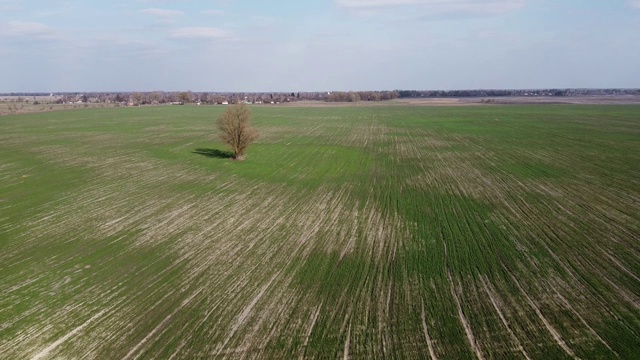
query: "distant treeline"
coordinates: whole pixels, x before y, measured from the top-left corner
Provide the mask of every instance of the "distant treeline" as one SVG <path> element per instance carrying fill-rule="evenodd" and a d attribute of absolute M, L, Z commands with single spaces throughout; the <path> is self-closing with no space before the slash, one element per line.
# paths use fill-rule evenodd
<path fill-rule="evenodd" d="M 440 98 L 449 97 L 453 98 L 470 97 L 497 97 L 520 96 L 597 96 L 620 95 L 640 95 L 640 89 L 527 89 L 505 90 L 494 90 L 479 89 L 475 90 L 399 90 L 399 98 Z"/>
<path fill-rule="evenodd" d="M 114 103 L 132 105 L 176 104 L 194 103 L 205 104 L 230 104 L 239 103 L 272 104 L 299 101 L 354 102 L 365 101 L 379 101 L 392 100 L 398 98 L 448 98 L 481 97 L 536 96 L 600 96 L 623 95 L 640 95 L 640 89 L 527 89 L 505 90 L 478 89 L 474 90 L 414 90 L 327 92 L 266 92 L 254 93 L 232 92 L 228 93 L 220 92 L 202 92 L 198 93 L 190 91 L 168 92 L 163 91 L 143 92 L 91 92 L 83 93 L 75 92 L 53 93 L 5 93 L 0 96 L 10 97 L 16 101 L 35 101 L 37 96 L 41 101 L 44 96 L 50 98 L 49 102 L 66 103 Z"/>
<path fill-rule="evenodd" d="M 347 102 L 370 101 L 378 101 L 391 100 L 400 97 L 400 92 L 396 90 L 397 91 L 379 91 L 337 92 L 331 92 L 326 95 L 325 101 L 330 102 Z"/>

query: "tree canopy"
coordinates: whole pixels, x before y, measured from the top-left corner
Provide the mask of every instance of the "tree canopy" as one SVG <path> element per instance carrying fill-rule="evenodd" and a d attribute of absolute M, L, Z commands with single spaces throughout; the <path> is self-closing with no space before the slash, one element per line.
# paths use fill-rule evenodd
<path fill-rule="evenodd" d="M 236 160 L 243 160 L 247 147 L 259 137 L 258 130 L 250 125 L 251 115 L 250 109 L 245 104 L 240 104 L 228 107 L 218 119 L 217 125 L 220 132 L 220 139 L 226 144 L 230 146 L 233 152 L 233 158 Z"/>

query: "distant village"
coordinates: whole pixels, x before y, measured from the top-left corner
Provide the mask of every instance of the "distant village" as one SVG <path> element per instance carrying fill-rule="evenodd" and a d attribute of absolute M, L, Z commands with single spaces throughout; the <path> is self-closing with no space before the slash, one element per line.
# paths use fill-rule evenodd
<path fill-rule="evenodd" d="M 402 98 L 457 98 L 510 97 L 514 96 L 523 97 L 599 96 L 607 96 L 640 95 L 640 89 L 534 89 L 494 90 L 478 89 L 476 90 L 403 90 L 381 91 L 357 91 L 309 92 L 266 92 L 254 93 L 232 92 L 194 92 L 190 91 L 168 92 L 163 91 L 141 92 L 92 92 L 30 93 L 8 93 L 0 94 L 0 101 L 67 104 L 114 104 L 125 106 L 158 105 L 164 104 L 175 105 L 193 104 L 202 105 L 224 105 L 244 103 L 249 104 L 277 104 L 302 101 L 349 102 L 374 101 L 384 101 Z"/>

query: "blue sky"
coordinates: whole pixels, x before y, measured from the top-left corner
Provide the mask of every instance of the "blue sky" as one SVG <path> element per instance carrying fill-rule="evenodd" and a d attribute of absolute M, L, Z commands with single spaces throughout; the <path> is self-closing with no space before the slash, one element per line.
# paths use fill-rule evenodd
<path fill-rule="evenodd" d="M 283 0 L 279 1 L 227 0 L 136 0 L 122 1 L 0 0 L 0 92 L 193 90 L 198 91 L 312 91 L 339 90 L 561 88 L 640 87 L 640 0 Z"/>

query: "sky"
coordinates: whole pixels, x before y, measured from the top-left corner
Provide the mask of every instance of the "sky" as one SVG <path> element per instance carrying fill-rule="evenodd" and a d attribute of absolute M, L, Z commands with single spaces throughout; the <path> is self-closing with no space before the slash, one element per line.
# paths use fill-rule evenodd
<path fill-rule="evenodd" d="M 123 91 L 241 91 L 246 92 L 297 91 L 505 89 L 564 88 L 640 88 L 640 0 L 209 0 L 130 0 L 124 1 L 0 0 L 0 92 Z"/>

